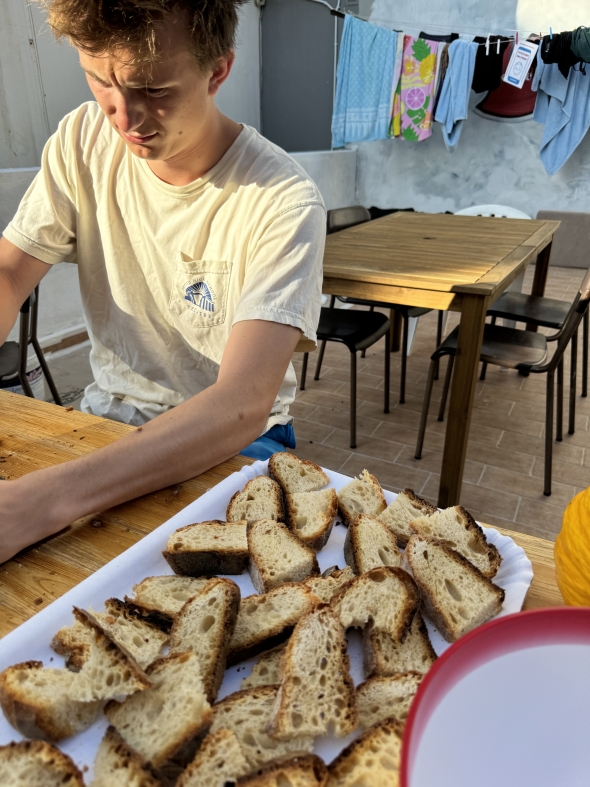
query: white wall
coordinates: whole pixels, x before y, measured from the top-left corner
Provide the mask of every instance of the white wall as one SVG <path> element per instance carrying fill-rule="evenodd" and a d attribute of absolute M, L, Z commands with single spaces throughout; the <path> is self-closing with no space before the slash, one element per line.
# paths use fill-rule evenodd
<path fill-rule="evenodd" d="M 356 150 L 339 150 L 337 151 L 318 151 L 295 153 L 290 154 L 305 170 L 318 187 L 328 210 L 343 207 L 347 207 L 355 204 L 356 170 Z"/>

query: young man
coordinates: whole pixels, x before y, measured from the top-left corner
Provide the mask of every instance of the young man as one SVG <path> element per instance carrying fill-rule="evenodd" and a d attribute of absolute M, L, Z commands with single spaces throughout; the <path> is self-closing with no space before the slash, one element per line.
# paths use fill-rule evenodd
<path fill-rule="evenodd" d="M 22 303 L 55 262 L 77 262 L 91 346 L 90 361 L 96 381 L 86 389 L 83 410 L 139 426 L 126 437 L 88 456 L 0 484 L 0 562 L 80 517 L 189 478 L 234 455 L 264 434 L 267 444 L 279 448 L 291 440 L 288 408 L 295 395 L 295 375 L 289 361 L 301 335 L 314 340 L 320 308 L 325 209 L 316 187 L 294 161 L 251 128 L 233 122 L 218 111 L 213 98 L 232 68 L 237 0 L 49 0 L 49 22 L 58 37 L 64 36 L 75 46 L 95 99 L 65 117 L 44 150 L 41 170 L 0 242 L 0 344 L 6 339 Z"/>

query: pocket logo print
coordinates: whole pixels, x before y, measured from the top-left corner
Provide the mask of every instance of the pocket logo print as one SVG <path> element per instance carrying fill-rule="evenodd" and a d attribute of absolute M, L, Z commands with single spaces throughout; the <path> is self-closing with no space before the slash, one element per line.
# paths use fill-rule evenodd
<path fill-rule="evenodd" d="M 215 312 L 215 294 L 205 281 L 202 280 L 185 286 L 185 292 L 184 299 L 197 308 L 210 313 Z"/>

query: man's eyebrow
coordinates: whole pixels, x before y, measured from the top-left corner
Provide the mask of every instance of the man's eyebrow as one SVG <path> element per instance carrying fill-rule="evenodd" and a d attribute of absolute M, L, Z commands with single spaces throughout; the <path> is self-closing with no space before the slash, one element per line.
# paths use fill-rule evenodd
<path fill-rule="evenodd" d="M 153 83 L 153 78 L 146 78 L 141 80 L 132 80 L 124 82 L 126 87 L 133 89 L 140 89 L 148 87 Z M 83 68 L 85 72 L 94 79 L 103 84 L 109 84 L 105 80 L 93 72 L 87 69 Z"/>

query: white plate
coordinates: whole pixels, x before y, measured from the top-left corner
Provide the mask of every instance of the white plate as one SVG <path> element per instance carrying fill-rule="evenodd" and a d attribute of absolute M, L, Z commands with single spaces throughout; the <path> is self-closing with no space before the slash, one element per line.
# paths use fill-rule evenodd
<path fill-rule="evenodd" d="M 106 598 L 130 595 L 132 586 L 146 577 L 173 573 L 161 554 L 170 534 L 180 527 L 199 521 L 225 519 L 226 508 L 231 496 L 257 475 L 267 475 L 267 463 L 258 461 L 225 479 L 133 546 L 0 640 L 0 671 L 15 663 L 34 659 L 43 661 L 46 666 L 62 666 L 64 661 L 51 650 L 49 644 L 57 630 L 73 621 L 72 606 L 100 611 Z M 485 528 L 487 540 L 496 546 L 503 558 L 501 567 L 494 580 L 506 593 L 501 615 L 520 611 L 533 576 L 532 567 L 524 551 L 509 538 L 490 528 Z M 88 767 L 87 782 L 91 779 L 92 766 L 97 748 L 107 726 L 106 719 L 100 718 L 90 729 L 58 744 L 81 768 Z M 347 528 L 336 523 L 326 547 L 317 555 L 321 571 L 331 566 L 344 567 L 343 546 Z M 239 689 L 241 680 L 249 674 L 256 658 L 227 669 L 219 695 L 220 699 Z M 363 681 L 361 638 L 357 631 L 348 634 L 351 674 L 355 685 Z M 314 751 L 329 763 L 358 733 L 354 733 L 345 739 L 317 738 Z M 0 715 L 0 745 L 23 738 L 11 725 Z M 240 588 L 242 597 L 255 593 L 248 572 L 230 577 Z M 426 620 L 434 649 L 439 655 L 449 646 L 430 622 Z M 329 486 L 338 490 L 352 479 L 347 476 L 325 469 L 330 479 Z M 394 493 L 383 491 L 388 504 L 396 498 Z"/>

